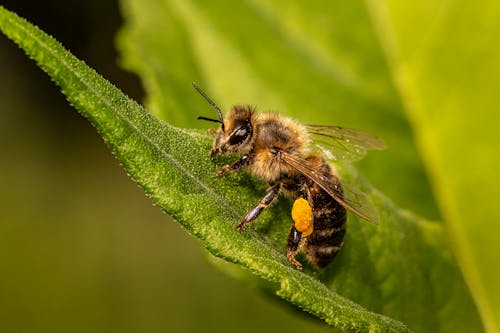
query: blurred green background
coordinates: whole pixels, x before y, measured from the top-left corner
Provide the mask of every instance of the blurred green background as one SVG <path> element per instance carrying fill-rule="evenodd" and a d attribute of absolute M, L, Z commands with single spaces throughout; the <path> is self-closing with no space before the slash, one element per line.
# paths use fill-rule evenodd
<path fill-rule="evenodd" d="M 200 244 L 157 208 L 129 178 L 105 146 L 93 127 L 70 106 L 49 78 L 10 41 L 0 34 L 0 98 L 1 102 L 0 141 L 1 158 L 0 167 L 0 332 L 221 332 L 226 331 L 253 332 L 274 332 L 278 329 L 289 332 L 319 332 L 329 330 L 325 325 L 290 307 L 283 307 L 279 302 L 221 273 L 208 262 Z M 117 1 L 82 0 L 62 1 L 2 1 L 2 5 L 26 18 L 56 38 L 76 55 L 136 100 L 141 100 L 144 94 L 137 78 L 119 68 L 114 43 L 114 35 L 121 22 Z"/>

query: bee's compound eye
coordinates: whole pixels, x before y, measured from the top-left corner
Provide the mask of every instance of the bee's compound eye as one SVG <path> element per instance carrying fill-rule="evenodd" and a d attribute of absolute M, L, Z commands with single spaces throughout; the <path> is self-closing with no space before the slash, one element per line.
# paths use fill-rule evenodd
<path fill-rule="evenodd" d="M 247 132 L 246 128 L 239 128 L 235 133 L 234 135 L 237 136 L 241 137 L 245 137 L 247 133 Z"/>
<path fill-rule="evenodd" d="M 238 128 L 234 131 L 233 132 L 230 137 L 229 142 L 232 145 L 236 145 L 241 143 L 248 137 L 249 133 L 247 126 L 243 126 Z"/>

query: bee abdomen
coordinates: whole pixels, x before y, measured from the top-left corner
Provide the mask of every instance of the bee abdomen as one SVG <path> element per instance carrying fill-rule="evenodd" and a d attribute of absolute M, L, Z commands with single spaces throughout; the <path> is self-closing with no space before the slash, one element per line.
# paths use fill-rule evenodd
<path fill-rule="evenodd" d="M 325 267 L 332 261 L 343 245 L 343 241 L 346 230 L 346 210 L 332 198 L 322 191 L 312 198 L 315 203 L 315 208 L 313 209 L 314 225 L 314 229 L 311 235 L 307 239 L 305 246 L 305 252 L 309 260 L 314 264 L 321 268 Z"/>

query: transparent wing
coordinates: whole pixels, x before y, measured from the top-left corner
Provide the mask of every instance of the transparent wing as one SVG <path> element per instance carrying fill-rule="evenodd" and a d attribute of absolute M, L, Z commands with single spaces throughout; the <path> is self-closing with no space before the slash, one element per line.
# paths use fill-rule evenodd
<path fill-rule="evenodd" d="M 368 133 L 362 131 L 336 126 L 306 125 L 306 129 L 311 136 L 313 143 L 329 160 L 338 161 L 355 161 L 363 158 L 366 154 L 367 150 L 381 150 L 386 148 L 385 142 L 381 139 Z"/>
<path fill-rule="evenodd" d="M 352 187 L 347 185 L 343 182 L 333 182 L 325 176 L 313 168 L 304 160 L 293 156 L 284 152 L 281 152 L 281 157 L 283 161 L 318 185 L 327 193 L 346 209 L 366 220 L 373 223 L 378 224 L 378 213 L 375 207 L 366 195 L 360 191 Z"/>

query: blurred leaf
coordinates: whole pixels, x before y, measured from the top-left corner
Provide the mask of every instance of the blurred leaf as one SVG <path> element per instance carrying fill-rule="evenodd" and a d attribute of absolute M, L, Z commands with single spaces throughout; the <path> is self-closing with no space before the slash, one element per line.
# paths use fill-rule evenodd
<path fill-rule="evenodd" d="M 500 139 L 498 135 L 499 106 L 500 50 L 497 39 L 500 34 L 500 12 L 498 2 L 488 1 L 465 2 L 455 1 L 371 1 L 372 14 L 377 24 L 393 76 L 401 95 L 405 97 L 405 108 L 417 135 L 420 150 L 432 177 L 432 183 L 442 211 L 449 228 L 460 264 L 480 310 L 486 328 L 491 332 L 498 332 L 500 328 L 500 287 L 498 283 L 500 250 L 497 239 L 500 232 L 500 211 L 497 206 L 500 182 L 495 170 L 500 163 Z"/>
<path fill-rule="evenodd" d="M 247 1 L 243 2 L 199 1 L 121 0 L 126 24 L 118 39 L 124 65 L 141 76 L 148 94 L 146 105 L 156 115 L 172 124 L 187 127 L 207 127 L 212 125 L 195 119 L 200 115 L 213 115 L 213 110 L 193 92 L 189 82 L 196 81 L 225 110 L 233 104 L 256 104 L 261 111 L 277 111 L 294 117 L 304 123 L 338 125 L 361 129 L 382 136 L 388 144 L 389 150 L 371 155 L 359 163 L 360 170 L 376 187 L 381 189 L 399 205 L 430 219 L 440 219 L 424 168 L 412 138 L 412 132 L 393 83 L 364 1 L 335 1 L 318 0 L 301 3 L 286 1 Z"/>
<path fill-rule="evenodd" d="M 200 238 L 210 252 L 231 262 L 239 264 L 267 280 L 278 289 L 278 295 L 334 326 L 345 329 L 367 331 L 407 331 L 407 327 L 421 331 L 446 331 L 457 330 L 476 331 L 481 327 L 474 306 L 448 247 L 442 225 L 422 220 L 399 208 L 371 186 L 351 168 L 346 167 L 341 172 L 345 179 L 357 184 L 369 195 L 379 208 L 382 223 L 378 226 L 359 221 L 352 216 L 345 247 L 333 265 L 321 273 L 308 268 L 303 273 L 290 266 L 285 257 L 285 236 L 289 227 L 289 203 L 282 201 L 270 210 L 266 211 L 256 224 L 240 234 L 234 230 L 235 224 L 248 208 L 250 203 L 256 202 L 265 187 L 243 175 L 229 175 L 222 180 L 213 175 L 216 169 L 207 156 L 210 146 L 210 138 L 196 131 L 182 130 L 160 122 L 60 46 L 55 40 L 0 6 L 0 29 L 38 63 L 62 89 L 68 99 L 99 131 L 108 145 L 135 181 L 141 185 L 154 202 L 181 222 L 189 232 Z"/>

